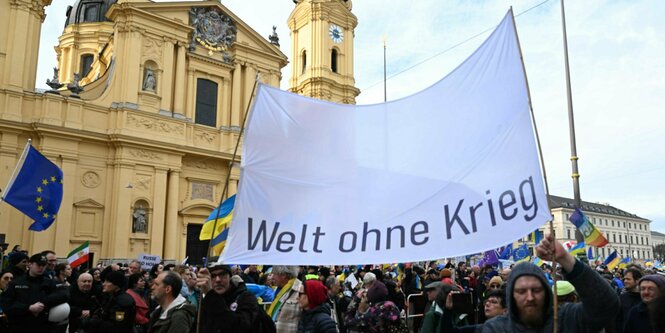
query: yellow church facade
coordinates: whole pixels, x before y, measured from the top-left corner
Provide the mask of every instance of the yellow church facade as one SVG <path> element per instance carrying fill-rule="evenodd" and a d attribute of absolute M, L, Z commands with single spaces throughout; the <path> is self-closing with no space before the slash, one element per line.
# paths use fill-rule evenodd
<path fill-rule="evenodd" d="M 201 226 L 222 197 L 226 178 L 230 178 L 227 197 L 237 191 L 240 157 L 232 158 L 256 80 L 272 86 L 279 86 L 282 78 L 281 70 L 289 61 L 279 48 L 278 36 L 263 37 L 218 1 L 180 2 L 156 2 L 136 0 L 74 0 L 56 49 L 58 66 L 49 82 L 50 91 L 36 91 L 35 84 L 39 38 L 49 0 L 8 0 L 0 4 L 0 68 L 0 186 L 7 184 L 28 139 L 40 151 L 64 171 L 64 194 L 57 220 L 48 230 L 41 232 L 28 231 L 31 220 L 6 203 L 0 204 L 0 231 L 9 245 L 19 244 L 31 253 L 51 248 L 61 257 L 87 240 L 95 259 L 124 260 L 136 258 L 141 253 L 158 255 L 167 260 L 181 260 L 187 256 L 196 264 L 207 252 L 207 242 L 197 241 Z M 306 71 L 295 73 L 291 90 L 309 96 L 353 104 L 359 92 L 354 86 L 352 33 L 357 21 L 351 12 L 351 0 L 298 0 L 290 19 L 291 38 L 297 49 L 292 50 L 294 60 L 304 52 L 312 55 L 307 65 L 291 60 Z M 342 28 L 347 37 L 340 39 L 331 26 Z"/>

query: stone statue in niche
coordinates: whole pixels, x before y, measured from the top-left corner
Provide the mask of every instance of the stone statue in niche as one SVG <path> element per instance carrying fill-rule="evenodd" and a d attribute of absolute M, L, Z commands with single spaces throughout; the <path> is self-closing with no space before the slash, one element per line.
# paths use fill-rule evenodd
<path fill-rule="evenodd" d="M 135 233 L 146 233 L 147 231 L 147 218 L 145 209 L 141 206 L 140 206 L 134 210 L 133 215 L 133 219 L 132 232 Z"/>
<path fill-rule="evenodd" d="M 143 83 L 143 90 L 146 91 L 152 91 L 154 92 L 156 88 L 156 80 L 154 72 L 152 69 L 146 68 L 145 71 Z"/>

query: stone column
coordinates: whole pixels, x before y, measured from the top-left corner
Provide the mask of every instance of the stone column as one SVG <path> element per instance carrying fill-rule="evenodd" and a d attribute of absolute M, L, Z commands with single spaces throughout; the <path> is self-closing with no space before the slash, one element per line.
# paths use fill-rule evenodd
<path fill-rule="evenodd" d="M 150 222 L 150 254 L 161 254 L 163 249 L 163 242 L 160 240 L 164 239 L 164 229 L 166 221 L 165 216 L 167 197 L 167 169 L 163 168 L 156 168 L 155 172 L 154 193 L 153 195 L 154 199 L 152 214 L 152 219 Z"/>
<path fill-rule="evenodd" d="M 176 259 L 178 247 L 178 235 L 177 231 L 178 227 L 179 194 L 180 170 L 170 170 L 168 177 L 168 189 L 166 211 L 164 245 L 164 259 Z"/>
<path fill-rule="evenodd" d="M 241 91 L 243 77 L 242 76 L 242 65 L 236 62 L 234 70 L 232 74 L 232 93 L 231 100 L 230 121 L 229 119 L 230 126 L 240 126 L 240 122 L 239 115 L 244 111 L 241 111 L 242 107 L 243 107 Z"/>
<path fill-rule="evenodd" d="M 173 71 L 167 69 L 173 68 L 174 56 L 174 41 L 166 38 L 164 38 L 164 44 L 163 49 L 164 55 L 163 68 L 161 68 L 163 74 L 160 81 L 158 82 L 159 86 L 157 88 L 158 94 L 162 97 L 160 109 L 174 112 L 174 108 L 172 106 L 172 101 L 174 97 L 173 84 L 174 86 L 174 75 Z"/>
<path fill-rule="evenodd" d="M 186 68 L 186 47 L 183 43 L 178 43 L 177 48 L 175 79 L 174 99 L 173 112 L 183 115 L 185 115 L 185 99 L 184 97 L 186 93 L 185 89 L 186 89 L 185 83 L 187 73 Z"/>

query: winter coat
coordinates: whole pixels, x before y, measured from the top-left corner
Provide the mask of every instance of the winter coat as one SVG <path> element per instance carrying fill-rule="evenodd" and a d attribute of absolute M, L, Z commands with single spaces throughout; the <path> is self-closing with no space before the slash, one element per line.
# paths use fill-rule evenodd
<path fill-rule="evenodd" d="M 303 310 L 298 324 L 298 333 L 335 333 L 338 331 L 335 323 L 331 316 L 331 307 L 325 302 L 319 306 L 312 309 Z"/>
<path fill-rule="evenodd" d="M 189 332 L 192 326 L 193 320 L 197 313 L 196 306 L 188 303 L 185 298 L 180 295 L 172 302 L 173 307 L 169 308 L 165 316 L 163 316 L 162 309 L 159 307 L 152 312 L 150 319 L 148 333 L 184 333 Z"/>
<path fill-rule="evenodd" d="M 641 297 L 639 292 L 624 291 L 619 297 L 620 299 L 621 310 L 616 319 L 616 332 L 623 332 L 626 320 L 631 309 L 635 306 L 641 303 Z"/>
<path fill-rule="evenodd" d="M 649 333 L 656 332 L 651 323 L 649 312 L 647 306 L 644 302 L 640 302 L 640 303 L 632 308 L 629 312 L 624 324 L 624 333 Z"/>
<path fill-rule="evenodd" d="M 10 327 L 10 331 L 23 332 L 40 332 L 47 331 L 51 325 L 48 321 L 48 312 L 51 307 L 67 302 L 69 298 L 69 292 L 65 289 L 57 288 L 54 281 L 43 276 L 32 277 L 28 273 L 14 280 L 8 285 L 7 289 L 0 297 L 0 306 L 7 316 Z M 36 318 L 29 310 L 29 306 L 39 301 L 45 305 L 44 309 Z"/>
<path fill-rule="evenodd" d="M 226 332 L 241 333 L 253 333 L 254 320 L 258 317 L 258 311 L 263 311 L 259 306 L 256 297 L 246 289 L 244 283 L 235 287 L 231 284 L 230 289 L 223 294 L 219 294 L 212 290 L 205 295 L 201 304 L 200 333 L 222 333 Z"/>
<path fill-rule="evenodd" d="M 483 328 L 483 332 L 553 332 L 553 313 L 552 309 L 553 295 L 543 271 L 532 263 L 520 263 L 513 268 L 508 282 L 507 293 L 508 314 L 495 317 L 486 322 Z M 568 281 L 574 286 L 580 297 L 582 303 L 567 303 L 560 305 L 558 313 L 558 332 L 572 333 L 579 332 L 598 332 L 609 322 L 614 318 L 619 311 L 619 297 L 599 274 L 577 260 L 572 270 L 564 274 Z M 518 278 L 525 275 L 534 276 L 540 280 L 546 294 L 544 311 L 545 319 L 544 325 L 539 328 L 529 328 L 519 320 L 517 307 L 512 296 L 515 282 Z"/>

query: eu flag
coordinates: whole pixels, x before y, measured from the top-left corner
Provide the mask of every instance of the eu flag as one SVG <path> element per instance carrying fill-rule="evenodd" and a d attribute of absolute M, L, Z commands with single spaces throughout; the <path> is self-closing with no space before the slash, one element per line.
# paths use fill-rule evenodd
<path fill-rule="evenodd" d="M 18 166 L 15 178 L 11 179 L 2 199 L 35 221 L 28 230 L 42 231 L 48 228 L 54 221 L 60 207 L 63 195 L 63 171 L 50 161 L 28 143 Z"/>
<path fill-rule="evenodd" d="M 528 249 L 526 244 L 522 244 L 522 245 L 513 251 L 513 255 L 514 261 L 519 261 L 524 259 L 530 256 L 529 249 Z"/>

